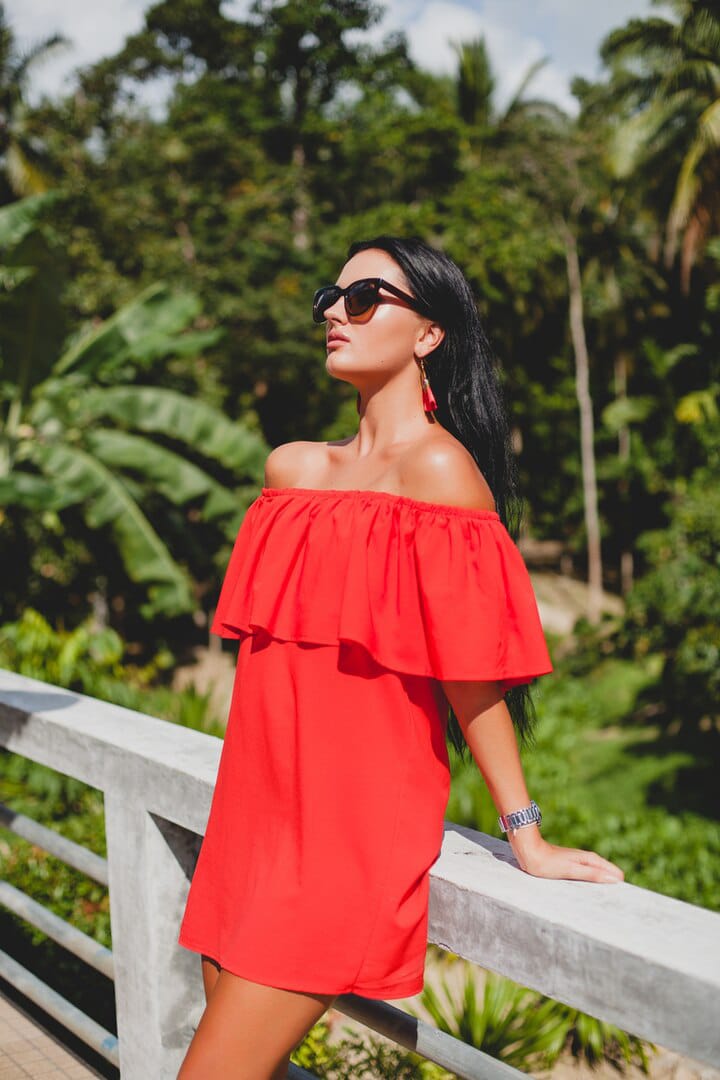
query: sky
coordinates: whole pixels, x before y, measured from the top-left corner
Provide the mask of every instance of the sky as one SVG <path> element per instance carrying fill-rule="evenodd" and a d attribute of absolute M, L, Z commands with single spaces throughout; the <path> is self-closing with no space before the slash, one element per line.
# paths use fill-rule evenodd
<path fill-rule="evenodd" d="M 576 104 L 570 92 L 570 80 L 575 74 L 593 78 L 600 74 L 597 47 L 607 32 L 635 16 L 643 17 L 656 10 L 649 0 L 506 0 L 386 0 L 384 20 L 367 36 L 376 41 L 392 30 L 405 30 L 413 59 L 425 68 L 441 74 L 455 71 L 456 59 L 450 42 L 484 35 L 498 80 L 498 104 L 508 101 L 530 65 L 543 56 L 550 59 L 531 85 L 532 95 L 549 99 L 574 113 Z M 6 15 L 22 49 L 57 31 L 72 40 L 72 46 L 38 64 L 30 79 L 28 97 L 33 104 L 44 92 L 51 95 L 72 89 L 72 70 L 118 51 L 126 37 L 142 28 L 144 11 L 153 4 L 144 0 L 6 0 Z M 250 0 L 225 0 L 221 10 L 228 16 L 243 17 Z M 154 111 L 160 109 L 164 91 L 160 85 L 147 91 L 147 104 Z"/>

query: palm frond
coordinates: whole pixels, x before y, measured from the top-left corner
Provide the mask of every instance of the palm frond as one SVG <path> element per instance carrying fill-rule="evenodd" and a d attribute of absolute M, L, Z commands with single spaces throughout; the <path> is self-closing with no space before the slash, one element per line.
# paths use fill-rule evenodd
<path fill-rule="evenodd" d="M 470 41 L 450 43 L 458 58 L 458 67 L 456 79 L 456 88 L 459 114 L 466 123 L 475 126 L 489 123 L 493 110 L 493 100 L 496 84 L 484 36 L 481 36 Z"/>
<path fill-rule="evenodd" d="M 55 374 L 63 374 L 71 370 L 97 374 L 101 369 L 105 372 L 114 371 L 130 359 L 143 359 L 149 354 L 154 357 L 160 349 L 169 347 L 168 339 L 184 330 L 200 311 L 199 301 L 194 294 L 173 290 L 167 283 L 160 281 L 149 286 L 105 320 L 96 328 L 76 339 L 54 365 Z M 181 345 L 177 338 L 174 343 Z"/>
<path fill-rule="evenodd" d="M 638 55 L 647 57 L 648 53 L 653 50 L 664 52 L 677 49 L 677 25 L 665 18 L 657 17 L 630 19 L 625 25 L 610 32 L 600 45 L 600 55 L 603 62 L 609 66 L 634 58 Z"/>
<path fill-rule="evenodd" d="M 720 92 L 720 67 L 717 57 L 713 59 L 701 57 L 686 57 L 676 64 L 667 68 L 658 85 L 658 93 L 668 95 L 687 89 L 699 91 L 715 96 Z"/>
<path fill-rule="evenodd" d="M 720 98 L 710 105 L 701 115 L 698 122 L 699 134 L 705 145 L 706 149 L 720 149 Z"/>
<path fill-rule="evenodd" d="M 7 147 L 5 154 L 5 171 L 13 192 L 21 197 L 31 196 L 44 193 L 50 190 L 54 182 L 52 176 L 43 170 L 41 166 L 27 153 L 25 149 L 17 139 L 12 139 Z"/>
<path fill-rule="evenodd" d="M 176 391 L 148 386 L 121 386 L 108 388 L 94 388 L 84 394 L 79 406 L 86 419 L 108 417 L 123 425 L 140 431 L 160 433 L 195 448 L 203 454 L 230 469 L 252 476 L 259 474 L 267 453 L 267 446 L 260 436 L 228 418 L 219 410 L 203 402 L 191 399 Z"/>
<path fill-rule="evenodd" d="M 503 122 L 507 120 L 521 105 L 526 106 L 527 104 L 522 99 L 530 84 L 540 70 L 548 64 L 550 58 L 546 56 L 539 59 L 530 65 L 521 80 L 510 102 L 505 110 L 503 117 Z"/>
<path fill-rule="evenodd" d="M 671 263 L 674 258 L 677 248 L 679 233 L 685 227 L 696 204 L 701 185 L 698 168 L 708 152 L 715 151 L 720 147 L 720 98 L 703 112 L 698 122 L 696 137 L 683 160 L 678 177 L 672 204 L 668 218 L 666 246 L 666 263 Z"/>
<path fill-rule="evenodd" d="M 34 229 L 44 211 L 60 197 L 60 193 L 57 189 L 30 196 L 4 206 L 0 208 L 0 251 L 12 249 L 20 243 L 28 233 Z"/>
<path fill-rule="evenodd" d="M 19 507 L 35 511 L 58 510 L 70 504 L 66 493 L 50 480 L 35 474 L 15 469 L 7 475 L 0 478 L 0 503 L 4 508 Z"/>
<path fill-rule="evenodd" d="M 171 616 L 192 612 L 194 605 L 189 577 L 175 560 L 119 477 L 84 450 L 61 443 L 37 443 L 32 450 L 32 458 L 45 475 L 61 486 L 81 509 L 87 525 L 94 530 L 108 525 L 112 530 L 127 573 L 131 580 L 147 586 L 149 602 L 141 606 L 141 612 L 147 619 L 158 613 Z"/>
<path fill-rule="evenodd" d="M 639 112 L 617 127 L 612 136 L 608 148 L 608 159 L 614 175 L 620 179 L 625 179 L 633 173 L 659 133 L 667 132 L 676 108 L 674 104 L 656 100 L 646 108 Z"/>
<path fill-rule="evenodd" d="M 91 431 L 87 437 L 87 446 L 98 460 L 114 471 L 133 470 L 151 483 L 152 488 L 175 505 L 181 506 L 193 500 L 204 497 L 203 514 L 206 520 L 233 516 L 228 535 L 233 533 L 239 524 L 240 508 L 236 497 L 199 467 L 170 450 L 136 434 L 110 429 Z"/>
<path fill-rule="evenodd" d="M 29 69 L 40 61 L 48 58 L 57 51 L 72 47 L 72 41 L 63 35 L 57 33 L 36 44 L 14 58 L 11 78 L 22 88 L 29 74 Z"/>

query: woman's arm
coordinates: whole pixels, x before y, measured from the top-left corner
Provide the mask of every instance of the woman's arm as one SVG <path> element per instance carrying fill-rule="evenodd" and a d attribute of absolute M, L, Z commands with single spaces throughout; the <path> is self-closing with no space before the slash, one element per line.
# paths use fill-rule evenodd
<path fill-rule="evenodd" d="M 443 681 L 441 685 L 456 715 L 465 739 L 484 778 L 499 815 L 528 806 L 530 798 L 522 768 L 514 727 L 498 682 Z M 507 836 L 521 869 L 535 876 L 609 882 L 624 881 L 624 873 L 620 867 L 594 852 L 558 846 L 545 841 L 536 823 L 519 828 L 514 837 L 511 831 Z"/>

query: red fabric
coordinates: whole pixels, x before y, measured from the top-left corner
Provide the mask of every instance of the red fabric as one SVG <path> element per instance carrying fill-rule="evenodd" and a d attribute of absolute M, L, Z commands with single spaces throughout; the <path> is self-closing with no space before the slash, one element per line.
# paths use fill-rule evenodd
<path fill-rule="evenodd" d="M 382 492 L 266 488 L 246 513 L 227 570 L 211 630 L 239 640 L 238 662 L 229 719 L 211 811 L 180 934 L 181 944 L 212 957 L 239 976 L 290 989 L 389 998 L 410 996 L 422 990 L 427 935 L 429 871 L 440 851 L 450 779 L 445 733 L 447 709 L 436 680 L 499 680 L 509 687 L 552 670 L 530 581 L 520 554 L 495 513 L 442 506 Z"/>
<path fill-rule="evenodd" d="M 500 680 L 511 686 L 552 670 L 530 580 L 521 555 L 495 512 L 441 506 L 383 492 L 264 488 L 261 498 L 249 508 L 233 550 L 211 630 L 228 638 L 262 627 L 279 639 L 330 644 L 346 641 L 360 643 L 384 668 L 446 680 Z"/>

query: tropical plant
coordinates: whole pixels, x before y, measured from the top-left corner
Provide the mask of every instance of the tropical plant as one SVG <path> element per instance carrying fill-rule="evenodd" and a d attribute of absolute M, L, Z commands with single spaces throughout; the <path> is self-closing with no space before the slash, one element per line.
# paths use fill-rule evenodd
<path fill-rule="evenodd" d="M 0 355 L 4 367 L 0 395 L 4 413 L 0 428 L 0 498 L 6 507 L 57 513 L 78 505 L 90 530 L 109 526 L 129 578 L 147 587 L 148 600 L 140 609 L 146 617 L 159 612 L 172 616 L 195 609 L 191 581 L 141 507 L 145 498 L 158 496 L 179 508 L 194 504 L 201 519 L 217 524 L 228 539 L 232 537 L 249 502 L 257 495 L 257 481 L 268 449 L 260 437 L 210 405 L 158 385 L 132 385 L 132 379 L 156 361 L 170 356 L 195 355 L 218 340 L 221 331 L 207 330 L 183 333 L 200 312 L 196 296 L 155 282 L 105 320 L 77 334 L 56 354 L 59 332 L 45 342 L 43 321 L 51 260 L 33 266 L 27 244 L 34 234 L 35 220 L 49 197 L 41 196 L 0 209 L 0 249 L 8 248 L 14 277 L 7 298 L 1 298 Z M 192 459 L 197 455 L 244 479 L 244 486 L 235 492 Z"/>
<path fill-rule="evenodd" d="M 598 196 L 599 148 L 591 133 L 579 131 L 565 115 L 541 116 L 525 134 L 511 160 L 515 163 L 518 181 L 523 183 L 530 198 L 537 198 L 554 235 L 556 251 L 561 254 L 567 290 L 567 323 L 574 364 L 574 386 L 579 418 L 579 446 L 588 579 L 588 618 L 595 623 L 600 617 L 603 576 L 595 436 L 594 406 L 591 387 L 591 356 L 587 330 L 582 243 L 590 221 L 595 229 L 601 228 L 597 211 Z"/>
<path fill-rule="evenodd" d="M 655 4 L 670 8 L 672 15 L 633 19 L 607 36 L 601 47 L 601 56 L 610 69 L 610 81 L 600 100 L 610 104 L 622 117 L 617 127 L 612 154 L 616 171 L 620 178 L 640 174 L 666 219 L 665 264 L 672 265 L 682 233 L 682 280 L 685 291 L 689 289 L 691 269 L 705 243 L 720 222 L 720 16 L 714 0 L 652 0 Z"/>
<path fill-rule="evenodd" d="M 27 607 L 18 621 L 0 625 L 0 666 L 28 677 L 80 692 L 89 696 L 216 735 L 223 735 L 225 719 L 214 715 L 209 693 L 199 691 L 191 684 L 180 691 L 173 690 L 167 683 L 167 676 L 174 666 L 174 658 L 167 648 L 160 648 L 143 664 L 130 663 L 126 657 L 127 645 L 112 628 L 100 626 L 92 615 L 72 629 L 55 628 L 36 610 Z M 79 782 L 65 778 L 71 786 Z"/>
<path fill-rule="evenodd" d="M 328 1080 L 375 1080 L 386 1077 L 395 1080 L 452 1080 L 453 1074 L 416 1054 L 373 1034 L 359 1034 L 344 1024 L 343 1029 L 344 1034 L 330 1041 L 330 1026 L 326 1019 L 322 1019 L 311 1030 L 292 1056 L 293 1063 L 307 1070 L 309 1074 Z"/>
<path fill-rule="evenodd" d="M 655 716 L 684 742 L 698 745 L 698 737 L 717 768 L 720 757 L 720 651 L 720 500 L 714 480 L 718 467 L 720 436 L 716 419 L 708 464 L 680 485 L 669 504 L 669 523 L 666 528 L 646 532 L 639 542 L 649 564 L 648 572 L 640 579 L 628 597 L 627 619 L 621 638 L 638 656 L 652 650 L 663 658 L 662 672 L 658 684 L 647 695 L 655 704 Z"/>
<path fill-rule="evenodd" d="M 442 995 L 427 984 L 419 1000 L 438 1029 L 452 1035 L 516 1068 L 526 1071 L 551 1068 L 567 1044 L 571 1046 L 573 1054 L 593 1064 L 604 1058 L 638 1064 L 646 1073 L 649 1069 L 645 1043 L 615 1027 L 529 989 L 493 972 L 486 973 L 481 1002 L 477 1000 L 476 975 L 469 969 L 466 973 L 459 1003 L 449 987 L 446 977 L 440 980 Z"/>
<path fill-rule="evenodd" d="M 43 143 L 33 132 L 28 120 L 28 110 L 24 100 L 29 74 L 38 63 L 59 48 L 69 45 L 69 40 L 62 35 L 54 34 L 35 44 L 23 53 L 18 51 L 14 35 L 6 17 L 4 4 L 0 1 L 0 165 L 10 192 L 17 196 L 25 196 L 45 191 L 53 184 L 48 171 L 48 157 Z"/>
<path fill-rule="evenodd" d="M 455 78 L 455 89 L 458 114 L 465 124 L 479 135 L 481 141 L 501 145 L 505 137 L 511 134 L 521 137 L 523 125 L 538 117 L 554 119 L 563 115 L 553 103 L 539 99 L 527 99 L 526 93 L 532 81 L 548 61 L 547 57 L 539 59 L 529 66 L 507 105 L 500 109 L 496 100 L 497 77 L 493 69 L 484 35 L 471 40 L 450 43 L 459 61 Z"/>

